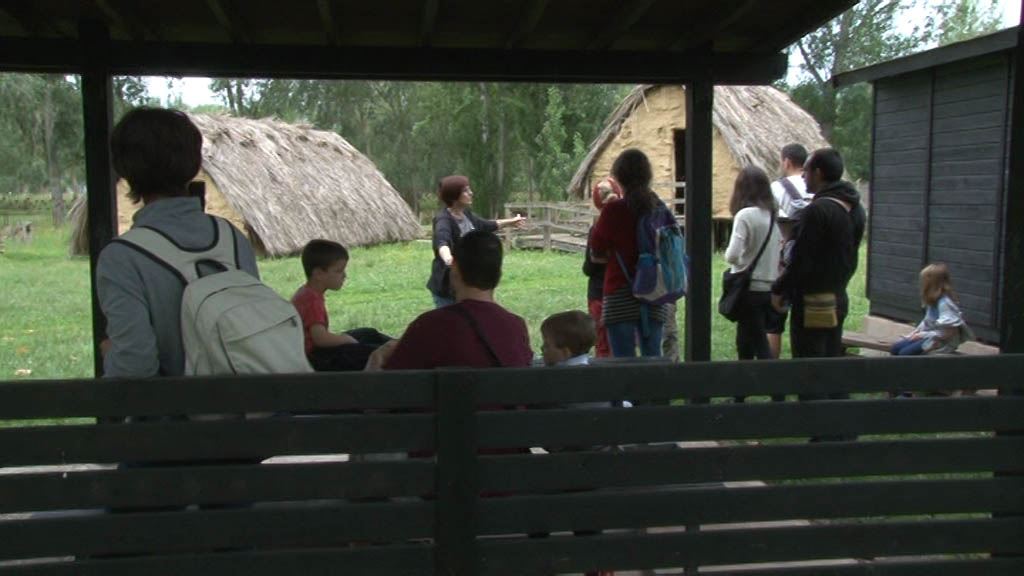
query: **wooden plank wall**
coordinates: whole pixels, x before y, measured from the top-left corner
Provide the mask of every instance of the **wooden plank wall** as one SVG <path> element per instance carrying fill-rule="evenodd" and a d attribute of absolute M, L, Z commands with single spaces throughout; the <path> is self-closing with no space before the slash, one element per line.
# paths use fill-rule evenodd
<path fill-rule="evenodd" d="M 985 339 L 997 339 L 1002 203 L 1006 179 L 1009 72 L 1008 53 L 999 53 L 879 81 L 875 120 L 872 232 L 869 257 L 872 312 L 914 322 L 920 319 L 917 272 L 927 263 L 939 261 L 949 265 L 960 304 L 971 326 Z"/>
<path fill-rule="evenodd" d="M 1020 379 L 1024 355 L 993 357 L 841 359 L 389 373 L 269 377 L 0 383 L 0 511 L 0 574 L 380 574 L 547 574 L 613 570 L 714 566 L 721 574 L 917 574 L 966 575 L 1020 573 L 1024 568 L 1024 402 Z M 960 387 L 998 388 L 998 396 L 889 398 L 887 390 L 931 392 Z M 128 424 L 71 423 L 40 419 L 127 414 L 146 416 Z M 797 402 L 794 395 L 851 391 L 853 400 Z M 260 418 L 196 419 L 196 414 L 262 413 Z M 789 402 L 764 402 L 775 393 L 790 393 Z M 410 459 L 368 455 L 414 452 Z M 712 397 L 708 405 L 684 402 L 691 397 Z M 625 398 L 638 407 L 626 409 L 610 404 Z M 755 397 L 742 405 L 728 400 L 737 395 Z M 844 441 L 807 442 L 838 434 Z M 362 455 L 356 459 L 323 458 L 338 454 Z"/>

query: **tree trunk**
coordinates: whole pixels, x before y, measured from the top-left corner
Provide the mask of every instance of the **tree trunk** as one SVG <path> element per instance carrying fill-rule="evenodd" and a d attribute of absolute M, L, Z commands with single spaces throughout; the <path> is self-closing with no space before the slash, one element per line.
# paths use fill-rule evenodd
<path fill-rule="evenodd" d="M 53 81 L 48 79 L 45 91 L 42 114 L 43 126 L 43 134 L 47 174 L 47 186 L 50 190 L 52 203 L 52 218 L 54 227 L 59 227 L 63 225 L 65 219 L 66 209 L 60 184 L 60 173 L 56 155 L 56 144 L 54 140 L 54 130 L 56 118 L 56 112 L 53 100 L 53 92 L 54 88 Z"/>

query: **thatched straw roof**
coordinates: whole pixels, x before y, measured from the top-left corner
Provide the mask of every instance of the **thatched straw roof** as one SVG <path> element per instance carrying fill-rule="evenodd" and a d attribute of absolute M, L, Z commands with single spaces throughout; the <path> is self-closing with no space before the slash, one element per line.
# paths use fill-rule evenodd
<path fill-rule="evenodd" d="M 779 154 L 782 147 L 793 142 L 801 143 L 810 150 L 829 145 L 821 134 L 819 125 L 808 113 L 791 101 L 785 93 L 768 86 L 715 86 L 712 114 L 713 127 L 719 132 L 732 155 L 737 166 L 756 165 L 773 175 L 779 172 Z M 626 121 L 635 110 L 644 104 L 645 96 L 658 85 L 638 85 L 609 116 L 604 129 L 591 145 L 586 156 L 570 182 L 567 192 L 570 197 L 584 196 L 589 175 L 599 157 L 619 133 Z"/>
<path fill-rule="evenodd" d="M 204 135 L 203 167 L 231 206 L 257 235 L 269 256 L 296 253 L 312 238 L 326 238 L 351 246 L 409 240 L 419 237 L 421 229 L 412 211 L 372 162 L 336 133 L 314 130 L 308 126 L 297 126 L 271 119 L 255 120 L 225 116 L 193 115 L 193 119 Z"/>
<path fill-rule="evenodd" d="M 256 248 L 271 256 L 295 254 L 312 238 L 335 240 L 349 246 L 412 240 L 421 235 L 421 227 L 410 208 L 371 161 L 336 133 L 315 130 L 308 126 L 292 125 L 272 119 L 255 120 L 225 116 L 192 115 L 204 138 L 202 168 L 199 177 L 207 182 L 207 211 L 227 218 L 245 229 Z M 73 231 L 71 245 L 72 254 L 89 251 L 84 206 L 76 205 L 72 210 Z M 130 226 L 130 215 L 140 207 L 125 201 L 120 185 L 118 203 L 122 230 Z"/>

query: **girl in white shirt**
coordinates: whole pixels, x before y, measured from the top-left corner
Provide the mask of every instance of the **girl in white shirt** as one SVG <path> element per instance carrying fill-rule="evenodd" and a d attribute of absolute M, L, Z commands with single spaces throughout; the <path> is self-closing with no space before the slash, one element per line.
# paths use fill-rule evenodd
<path fill-rule="evenodd" d="M 771 310 L 770 291 L 772 283 L 778 275 L 782 237 L 777 225 L 773 223 L 772 214 L 777 210 L 767 174 L 762 169 L 748 165 L 740 171 L 735 182 L 730 208 L 733 215 L 732 233 L 725 255 L 732 272 L 740 272 L 747 269 L 752 264 L 766 239 L 767 243 L 752 272 L 750 288 L 741 307 L 741 318 L 737 321 L 736 346 L 739 359 L 771 359 L 772 356 L 765 330 L 765 323 Z"/>

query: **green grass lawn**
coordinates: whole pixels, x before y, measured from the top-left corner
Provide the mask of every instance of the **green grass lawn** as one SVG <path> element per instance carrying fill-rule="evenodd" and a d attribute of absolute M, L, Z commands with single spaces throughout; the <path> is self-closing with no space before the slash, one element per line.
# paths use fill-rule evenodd
<path fill-rule="evenodd" d="M 92 363 L 89 264 L 87 257 L 69 258 L 67 249 L 70 228 L 54 229 L 43 216 L 33 218 L 37 229 L 33 241 L 26 243 L 7 241 L 5 254 L 0 255 L 0 284 L 5 292 L 0 302 L 0 380 L 27 378 L 43 379 L 92 377 Z M 369 326 L 398 337 L 410 321 L 433 305 L 425 285 L 430 269 L 431 254 L 428 242 L 413 242 L 405 244 L 353 249 L 346 286 L 340 291 L 327 294 L 332 330 Z M 582 255 L 513 250 L 506 255 L 503 278 L 496 295 L 502 305 L 527 319 L 534 351 L 540 352 L 539 324 L 551 313 L 575 308 L 586 311 L 586 280 L 581 271 Z M 261 260 L 260 267 L 264 280 L 287 299 L 304 281 L 298 257 Z M 734 325 L 715 313 L 712 320 L 712 355 L 715 360 L 735 359 Z M 861 264 L 850 286 L 851 312 L 846 326 L 859 328 L 861 317 L 867 312 L 867 301 L 864 297 L 864 256 L 862 251 Z M 712 293 L 717 296 L 724 263 L 720 253 L 713 260 Z M 683 326 L 685 313 L 681 305 L 678 314 L 679 327 Z M 784 337 L 784 357 L 788 355 L 788 343 Z"/>

